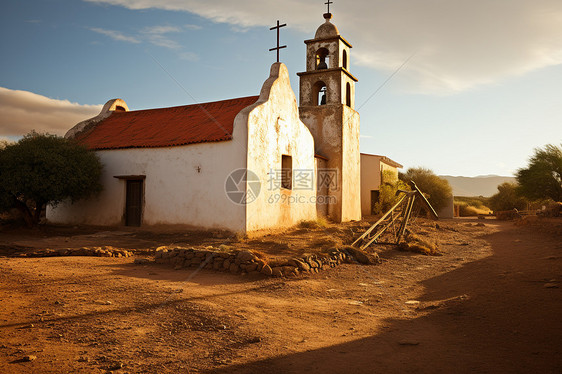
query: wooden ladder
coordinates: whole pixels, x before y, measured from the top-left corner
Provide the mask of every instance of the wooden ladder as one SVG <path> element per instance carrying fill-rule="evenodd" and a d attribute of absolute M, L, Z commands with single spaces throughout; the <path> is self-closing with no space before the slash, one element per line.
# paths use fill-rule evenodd
<path fill-rule="evenodd" d="M 401 190 L 397 191 L 397 195 L 403 194 L 394 206 L 389 210 L 374 224 L 356 240 L 352 244 L 352 246 L 364 250 L 372 244 L 377 242 L 378 238 L 399 220 L 400 224 L 395 240 L 395 244 L 399 244 L 401 239 L 404 234 L 414 206 L 415 199 L 419 198 L 421 203 L 429 212 L 434 219 L 438 219 L 438 216 L 434 209 L 413 181 L 409 182 L 413 191 L 405 191 Z"/>

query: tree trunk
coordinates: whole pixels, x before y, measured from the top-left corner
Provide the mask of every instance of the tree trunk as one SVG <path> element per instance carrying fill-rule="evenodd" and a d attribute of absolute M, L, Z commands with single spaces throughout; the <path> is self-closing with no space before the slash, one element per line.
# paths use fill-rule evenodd
<path fill-rule="evenodd" d="M 27 226 L 31 228 L 35 225 L 34 221 L 33 216 L 28 206 L 23 202 L 16 198 L 15 201 L 15 206 L 22 214 L 24 220 Z"/>
<path fill-rule="evenodd" d="M 41 215 L 44 207 L 45 207 L 45 203 L 41 202 L 37 201 L 39 202 L 36 202 L 35 211 L 33 217 L 33 221 L 34 225 L 38 225 L 41 219 Z"/>

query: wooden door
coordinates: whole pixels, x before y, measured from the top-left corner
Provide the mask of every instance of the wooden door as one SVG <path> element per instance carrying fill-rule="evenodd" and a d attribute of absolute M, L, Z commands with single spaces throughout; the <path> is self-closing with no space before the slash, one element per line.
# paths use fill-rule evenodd
<path fill-rule="evenodd" d="M 375 204 L 379 202 L 380 192 L 379 190 L 371 190 L 371 213 L 369 214 L 374 215 L 375 213 Z M 386 212 L 382 212 L 380 213 L 384 213 Z"/>
<path fill-rule="evenodd" d="M 126 193 L 126 201 L 125 220 L 127 226 L 140 226 L 141 224 L 142 211 L 143 191 L 143 180 L 127 180 Z"/>

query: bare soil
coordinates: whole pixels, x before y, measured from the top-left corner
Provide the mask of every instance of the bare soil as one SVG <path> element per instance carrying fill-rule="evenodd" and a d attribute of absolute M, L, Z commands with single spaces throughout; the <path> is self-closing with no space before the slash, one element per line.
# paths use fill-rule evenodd
<path fill-rule="evenodd" d="M 36 230 L 5 227 L 0 230 L 0 320 L 0 373 L 421 373 L 562 373 L 562 301 L 560 283 L 562 276 L 562 221 L 558 219 L 528 221 L 517 224 L 492 220 L 447 220 L 435 222 L 420 219 L 412 226 L 416 234 L 437 242 L 443 256 L 429 256 L 396 250 L 393 246 L 376 247 L 384 263 L 374 266 L 347 264 L 312 275 L 306 274 L 291 278 L 269 278 L 244 276 L 193 269 L 175 270 L 163 265 L 133 263 L 134 258 L 77 257 L 24 258 L 17 255 L 37 249 L 108 245 L 135 250 L 139 258 L 161 245 L 184 244 L 203 246 L 228 242 L 235 247 L 258 250 L 273 258 L 304 253 L 346 243 L 368 225 L 364 222 L 318 228 L 297 228 L 232 242 L 225 233 L 147 231 L 128 229 L 46 227 Z"/>

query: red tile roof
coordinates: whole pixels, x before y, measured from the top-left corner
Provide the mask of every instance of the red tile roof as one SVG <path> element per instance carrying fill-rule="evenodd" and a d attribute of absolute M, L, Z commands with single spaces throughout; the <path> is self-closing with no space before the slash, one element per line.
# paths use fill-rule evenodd
<path fill-rule="evenodd" d="M 112 149 L 150 147 L 163 147 L 184 145 L 196 143 L 224 141 L 232 139 L 233 123 L 236 116 L 241 110 L 256 102 L 260 96 L 247 97 L 221 101 L 184 106 L 124 112 L 114 112 L 95 126 L 94 129 L 84 134 L 79 134 L 76 139 L 91 149 Z"/>

